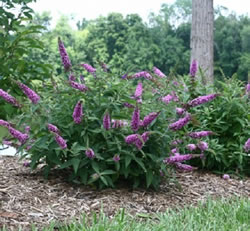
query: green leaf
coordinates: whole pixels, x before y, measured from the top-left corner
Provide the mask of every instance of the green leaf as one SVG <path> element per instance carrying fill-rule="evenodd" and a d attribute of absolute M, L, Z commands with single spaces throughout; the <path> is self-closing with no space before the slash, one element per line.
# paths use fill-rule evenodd
<path fill-rule="evenodd" d="M 100 176 L 101 181 L 107 186 L 108 186 L 108 183 L 106 179 L 104 178 L 106 177 Z"/>
<path fill-rule="evenodd" d="M 70 159 L 72 160 L 72 163 L 75 174 L 77 173 L 78 168 L 81 161 L 81 160 L 77 158 Z"/>
<path fill-rule="evenodd" d="M 153 178 L 153 174 L 151 170 L 148 170 L 146 174 L 146 180 L 147 188 L 151 185 Z"/>
<path fill-rule="evenodd" d="M 106 170 L 101 173 L 99 174 L 103 175 L 106 175 L 115 174 L 116 172 L 112 170 Z"/>
<path fill-rule="evenodd" d="M 92 161 L 91 164 L 92 168 L 94 169 L 96 173 L 99 173 L 99 167 L 97 163 L 98 162 Z"/>
<path fill-rule="evenodd" d="M 132 159 L 131 156 L 127 155 L 125 157 L 125 167 L 126 169 L 129 165 Z"/>

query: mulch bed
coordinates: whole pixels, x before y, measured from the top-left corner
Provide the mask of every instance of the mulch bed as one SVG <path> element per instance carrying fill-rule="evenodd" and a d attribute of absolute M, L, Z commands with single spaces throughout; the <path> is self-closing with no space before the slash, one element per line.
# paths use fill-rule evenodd
<path fill-rule="evenodd" d="M 23 167 L 23 163 L 18 161 L 17 157 L 0 156 L 0 228 L 4 226 L 9 230 L 16 230 L 20 226 L 25 230 L 30 230 L 30 225 L 34 224 L 38 227 L 45 227 L 53 220 L 60 222 L 70 221 L 74 218 L 81 218 L 82 213 L 89 215 L 94 212 L 98 213 L 102 207 L 103 211 L 107 216 L 112 217 L 123 207 L 129 214 L 164 212 L 167 208 L 174 207 L 181 207 L 185 205 L 195 205 L 199 201 L 203 201 L 210 197 L 214 198 L 238 196 L 250 198 L 250 177 L 243 180 L 235 179 L 224 180 L 219 176 L 208 172 L 196 171 L 189 173 L 177 173 L 176 177 L 180 184 L 171 183 L 161 185 L 160 191 L 156 191 L 142 189 L 132 190 L 126 187 L 115 189 L 96 190 L 89 187 L 70 184 L 66 182 L 62 175 L 55 174 L 46 181 L 39 171 L 30 172 L 29 168 Z"/>

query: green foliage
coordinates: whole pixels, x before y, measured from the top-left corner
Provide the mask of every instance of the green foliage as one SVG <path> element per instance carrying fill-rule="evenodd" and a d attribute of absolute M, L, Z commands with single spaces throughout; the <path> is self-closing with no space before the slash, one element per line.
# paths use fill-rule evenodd
<path fill-rule="evenodd" d="M 0 85 L 3 90 L 8 90 L 14 96 L 18 95 L 13 86 L 13 80 L 18 80 L 26 82 L 31 80 L 44 78 L 44 76 L 49 74 L 50 67 L 47 65 L 42 65 L 41 62 L 32 61 L 28 59 L 29 49 L 39 50 L 43 48 L 43 44 L 36 38 L 34 36 L 40 33 L 42 27 L 39 25 L 31 25 L 27 23 L 32 20 L 33 10 L 26 5 L 33 0 L 18 0 L 14 1 L 8 0 L 3 0 L 0 9 L 0 81 Z M 10 116 L 17 112 L 13 109 L 12 112 L 4 107 L 1 99 L 0 104 L 1 109 L 0 114 L 0 118 L 5 118 L 6 114 Z M 12 13 L 14 9 L 18 9 L 16 14 Z"/>
<path fill-rule="evenodd" d="M 221 172 L 245 174 L 249 175 L 250 158 L 243 148 L 245 143 L 249 137 L 250 131 L 250 104 L 248 96 L 245 93 L 245 85 L 234 76 L 230 79 L 226 79 L 217 83 L 216 91 L 220 94 L 217 100 L 213 101 L 208 107 L 196 109 L 196 113 L 201 123 L 202 129 L 214 131 L 215 135 L 209 140 L 211 148 L 203 163 L 204 168 Z"/>

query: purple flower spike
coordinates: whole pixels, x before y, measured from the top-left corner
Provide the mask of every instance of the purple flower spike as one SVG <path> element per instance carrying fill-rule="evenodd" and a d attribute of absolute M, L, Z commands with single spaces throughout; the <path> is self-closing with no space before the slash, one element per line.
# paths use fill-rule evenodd
<path fill-rule="evenodd" d="M 191 65 L 190 68 L 190 75 L 193 77 L 195 77 L 196 74 L 198 69 L 198 64 L 196 60 L 193 60 Z"/>
<path fill-rule="evenodd" d="M 180 129 L 186 125 L 191 119 L 191 118 L 190 114 L 188 114 L 183 118 L 182 118 L 175 122 L 169 125 L 169 127 L 170 129 L 175 131 Z"/>
<path fill-rule="evenodd" d="M 176 113 L 179 115 L 181 115 L 186 111 L 182 108 L 176 108 Z"/>
<path fill-rule="evenodd" d="M 208 136 L 213 134 L 213 132 L 211 131 L 201 131 L 199 132 L 192 132 L 187 135 L 190 137 L 196 139 L 200 139 L 200 138 Z"/>
<path fill-rule="evenodd" d="M 168 95 L 161 98 L 162 103 L 163 101 L 167 106 L 170 102 L 171 101 L 175 98 L 171 95 L 169 93 Z"/>
<path fill-rule="evenodd" d="M 131 76 L 133 77 L 130 78 L 139 78 L 143 77 L 143 78 L 151 80 L 153 77 L 146 71 L 140 71 L 142 72 L 138 72 Z"/>
<path fill-rule="evenodd" d="M 82 103 L 83 102 L 79 101 L 78 102 L 75 106 L 73 114 L 73 118 L 75 123 L 77 124 L 81 123 L 83 115 L 82 108 Z"/>
<path fill-rule="evenodd" d="M 140 111 L 138 107 L 136 107 L 133 113 L 131 123 L 131 127 L 133 131 L 137 131 L 139 129 L 140 119 Z"/>
<path fill-rule="evenodd" d="M 0 118 L 0 126 L 2 126 L 8 128 L 10 126 L 9 122 L 8 122 L 4 120 L 1 120 Z"/>
<path fill-rule="evenodd" d="M 59 134 L 59 130 L 56 126 L 52 124 L 48 124 L 48 129 L 49 131 L 54 133 Z"/>
<path fill-rule="evenodd" d="M 61 58 L 65 71 L 69 71 L 71 67 L 71 63 L 68 55 L 65 48 L 63 43 L 59 37 L 58 40 L 58 45 Z"/>
<path fill-rule="evenodd" d="M 180 163 L 176 162 L 178 163 L 175 163 L 175 167 L 176 166 L 178 170 L 185 171 L 192 171 L 196 169 L 196 168 L 193 167 L 189 165 Z"/>
<path fill-rule="evenodd" d="M 17 107 L 20 107 L 19 103 L 17 101 L 14 97 L 10 95 L 6 92 L 4 90 L 0 89 L 0 97 L 1 97 L 7 102 Z"/>
<path fill-rule="evenodd" d="M 162 78 L 166 77 L 165 74 L 160 71 L 157 67 L 153 67 L 153 72 L 158 76 Z"/>
<path fill-rule="evenodd" d="M 197 146 L 198 146 L 198 148 L 202 151 L 204 151 L 208 149 L 208 143 L 203 141 L 200 141 Z"/>
<path fill-rule="evenodd" d="M 40 96 L 31 89 L 24 84 L 23 84 L 19 82 L 18 81 L 18 85 L 26 96 L 29 98 L 32 103 L 37 104 L 39 102 L 40 98 Z"/>
<path fill-rule="evenodd" d="M 136 88 L 134 95 L 134 97 L 138 99 L 139 98 L 141 97 L 143 91 L 143 87 L 142 82 L 139 82 Z"/>
<path fill-rule="evenodd" d="M 90 65 L 88 64 L 81 64 L 81 65 L 87 72 L 91 73 L 95 73 L 96 71 L 97 70 Z"/>
<path fill-rule="evenodd" d="M 196 149 L 197 148 L 195 144 L 189 144 L 186 146 L 188 150 L 192 151 Z"/>
<path fill-rule="evenodd" d="M 164 160 L 163 161 L 164 163 L 171 164 L 178 162 L 181 162 L 192 159 L 193 157 L 193 155 L 191 154 L 188 154 L 184 155 L 179 155 L 171 156 L 167 158 Z"/>
<path fill-rule="evenodd" d="M 157 112 L 153 112 L 144 117 L 143 122 L 144 123 L 142 123 L 144 127 L 145 127 L 152 123 L 152 121 L 156 119 L 158 116 L 160 112 L 155 113 Z"/>
<path fill-rule="evenodd" d="M 87 157 L 91 159 L 95 157 L 95 155 L 94 151 L 90 148 L 86 150 L 85 153 Z"/>
<path fill-rule="evenodd" d="M 130 144 L 134 143 L 137 139 L 138 138 L 138 134 L 132 134 L 130 135 L 125 138 L 125 142 L 128 144 Z"/>
<path fill-rule="evenodd" d="M 111 124 L 110 115 L 107 111 L 107 114 L 106 112 L 103 118 L 103 126 L 105 130 L 109 130 L 111 128 Z"/>
<path fill-rule="evenodd" d="M 246 94 L 250 94 L 250 84 L 249 82 L 246 86 L 245 94 L 246 92 Z"/>
<path fill-rule="evenodd" d="M 217 97 L 219 95 L 217 94 L 209 94 L 211 95 L 201 96 L 200 96 L 194 99 L 187 104 L 191 107 L 195 107 L 200 105 L 211 101 Z"/>
<path fill-rule="evenodd" d="M 25 126 L 25 131 L 26 133 L 30 133 L 30 126 Z"/>
<path fill-rule="evenodd" d="M 69 83 L 71 86 L 71 87 L 79 90 L 83 92 L 85 92 L 89 89 L 88 88 L 86 85 L 82 84 L 80 84 L 76 82 L 75 81 L 76 78 L 72 75 L 70 75 L 69 78 Z"/>
<path fill-rule="evenodd" d="M 244 145 L 244 148 L 245 152 L 249 152 L 250 150 L 250 138 L 249 138 Z"/>
<path fill-rule="evenodd" d="M 66 141 L 60 136 L 61 135 L 56 134 L 55 139 L 57 143 L 62 149 L 66 149 L 67 147 Z"/>
<path fill-rule="evenodd" d="M 8 127 L 9 132 L 14 138 L 18 139 L 21 144 L 27 143 L 26 142 L 29 138 L 30 137 L 26 134 L 22 133 L 19 131 L 11 127 Z"/>
<path fill-rule="evenodd" d="M 114 162 L 119 162 L 120 160 L 120 156 L 119 155 L 115 155 L 113 158 Z"/>

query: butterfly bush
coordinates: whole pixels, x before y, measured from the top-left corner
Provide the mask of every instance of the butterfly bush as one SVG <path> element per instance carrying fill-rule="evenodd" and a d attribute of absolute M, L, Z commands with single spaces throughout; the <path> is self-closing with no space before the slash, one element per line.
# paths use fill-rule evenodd
<path fill-rule="evenodd" d="M 162 71 L 157 68 L 157 67 L 153 67 L 153 72 L 158 76 L 162 78 L 166 77 L 166 75 L 165 74 L 161 72 Z"/>
<path fill-rule="evenodd" d="M 4 120 L 1 120 L 0 118 L 0 126 L 2 126 L 8 128 L 10 126 L 9 122 L 8 122 Z"/>
<path fill-rule="evenodd" d="M 54 125 L 49 123 L 47 126 L 49 131 L 54 133 L 59 134 L 59 129 Z"/>
<path fill-rule="evenodd" d="M 78 101 L 76 105 L 75 106 L 73 113 L 73 119 L 76 124 L 80 124 L 82 120 L 83 114 L 82 101 Z"/>
<path fill-rule="evenodd" d="M 17 130 L 10 126 L 8 128 L 10 134 L 15 138 L 22 144 L 26 143 L 26 142 L 29 138 L 29 136 L 28 135 Z"/>
<path fill-rule="evenodd" d="M 244 145 L 244 148 L 245 152 L 249 152 L 250 150 L 250 138 L 249 138 Z"/>
<path fill-rule="evenodd" d="M 115 68 L 111 71 L 102 60 L 98 61 L 100 66 L 96 69 L 82 60 L 79 68 L 74 68 L 68 58 L 63 42 L 60 39 L 59 50 L 64 68 L 67 73 L 61 73 L 66 78 L 58 78 L 56 93 L 50 84 L 46 89 L 39 92 L 43 100 L 26 115 L 23 124 L 30 126 L 29 132 L 24 125 L 20 125 L 25 133 L 11 131 L 31 157 L 31 169 L 43 163 L 45 176 L 52 168 L 67 169 L 65 177 L 73 181 L 88 185 L 96 185 L 100 188 L 113 187 L 122 179 L 127 181 L 135 187 L 142 186 L 158 188 L 163 178 L 167 178 L 171 173 L 170 169 L 181 171 L 190 171 L 196 169 L 190 161 L 194 158 L 200 157 L 200 155 L 209 155 L 207 134 L 204 136 L 205 129 L 199 128 L 203 133 L 194 131 L 195 109 L 191 105 L 198 105 L 196 101 L 204 103 L 204 98 L 195 99 L 190 96 L 190 92 L 183 90 L 188 85 L 182 79 L 168 78 L 157 67 L 153 67 L 153 74 L 149 71 L 132 72 L 131 70 L 125 73 L 121 71 L 116 72 Z M 37 103 L 41 97 L 29 91 L 28 96 L 33 103 Z M 8 122 L 0 120 L 0 126 L 11 127 Z M 88 75 L 84 78 L 81 72 L 91 73 L 95 78 Z M 15 124 L 21 124 L 22 118 L 17 118 Z M 207 143 L 201 140 L 205 136 Z M 173 81 L 179 82 L 174 86 Z M 192 137 L 198 137 L 194 141 Z M 203 162 L 198 158 L 197 161 Z"/>
<path fill-rule="evenodd" d="M 40 96 L 34 91 L 28 87 L 24 84 L 20 82 L 17 83 L 20 88 L 23 92 L 29 99 L 32 103 L 37 104 L 40 100 Z"/>
<path fill-rule="evenodd" d="M 199 132 L 192 132 L 187 135 L 190 137 L 196 139 L 200 139 L 200 138 L 208 136 L 213 134 L 213 132 L 211 131 L 201 131 Z"/>
<path fill-rule="evenodd" d="M 62 41 L 59 37 L 58 39 L 58 43 L 59 51 L 61 58 L 62 63 L 64 67 L 65 71 L 69 71 L 70 70 L 72 65 L 66 50 Z"/>
<path fill-rule="evenodd" d="M 61 148 L 62 149 L 66 149 L 67 148 L 67 144 L 65 140 L 63 139 L 64 138 L 59 135 L 57 133 L 55 136 L 55 139 L 57 143 Z"/>
<path fill-rule="evenodd" d="M 107 111 L 107 114 L 106 112 L 103 118 L 103 126 L 105 130 L 109 130 L 111 128 L 111 124 L 110 115 Z"/>
<path fill-rule="evenodd" d="M 211 101 L 215 99 L 218 95 L 219 94 L 208 94 L 210 95 L 203 96 L 199 96 L 199 97 L 192 100 L 188 103 L 188 106 L 193 107 L 199 106 L 200 105 Z"/>
<path fill-rule="evenodd" d="M 0 90 L 0 97 L 1 97 L 7 102 L 17 107 L 20 107 L 20 105 L 16 99 L 12 96 L 8 94 L 8 93 L 1 89 Z"/>
<path fill-rule="evenodd" d="M 198 62 L 195 60 L 193 60 L 191 65 L 190 68 L 190 75 L 193 77 L 195 77 L 196 74 L 198 69 Z"/>

